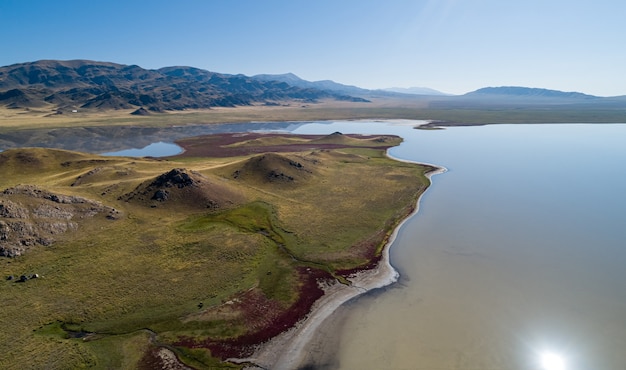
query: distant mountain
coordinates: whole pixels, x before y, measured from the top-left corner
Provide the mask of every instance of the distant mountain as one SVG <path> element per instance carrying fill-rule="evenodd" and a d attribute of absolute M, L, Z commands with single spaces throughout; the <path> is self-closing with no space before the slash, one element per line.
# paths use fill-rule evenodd
<path fill-rule="evenodd" d="M 493 95 L 513 97 L 550 98 L 577 99 L 595 99 L 599 97 L 578 92 L 565 92 L 556 90 L 552 90 L 540 88 L 533 88 L 513 86 L 505 86 L 501 87 L 485 87 L 466 94 L 463 96 L 472 97 L 481 97 L 487 95 Z"/>
<path fill-rule="evenodd" d="M 83 60 L 43 60 L 0 67 L 0 107 L 44 109 L 61 113 L 78 109 L 104 110 L 113 109 L 133 109 L 138 116 L 162 111 L 249 105 L 280 105 L 292 102 L 308 103 L 328 99 L 356 102 L 368 102 L 375 99 L 400 99 L 419 106 L 437 109 L 456 109 L 488 107 L 518 107 L 568 105 L 579 105 L 621 109 L 626 101 L 626 96 L 605 98 L 581 93 L 513 86 L 487 87 L 462 95 L 449 95 L 427 88 L 369 90 L 328 80 L 316 81 L 306 81 L 292 73 L 249 76 L 224 74 L 187 66 L 174 66 L 151 70 L 132 65 Z"/>
<path fill-rule="evenodd" d="M 449 95 L 433 89 L 416 87 L 408 88 L 396 88 L 369 90 L 355 86 L 338 83 L 331 80 L 309 81 L 303 79 L 292 73 L 284 74 L 263 74 L 252 76 L 252 78 L 262 81 L 279 81 L 284 82 L 290 85 L 305 88 L 313 88 L 331 92 L 368 97 L 400 97 L 403 95 L 418 95 L 441 96 L 447 96 Z"/>
<path fill-rule="evenodd" d="M 296 75 L 292 73 L 286 73 L 284 74 L 260 74 L 252 76 L 251 77 L 258 80 L 265 81 L 279 81 L 287 83 L 293 86 L 304 85 L 307 87 L 311 87 L 312 83 L 308 81 L 302 79 Z"/>
<path fill-rule="evenodd" d="M 176 66 L 163 68 L 156 70 L 147 70 L 135 65 L 123 65 L 114 63 L 83 60 L 60 61 L 56 60 L 43 60 L 35 62 L 16 64 L 0 68 L 0 105 L 11 108 L 38 107 L 56 108 L 60 111 L 79 108 L 90 109 L 131 109 L 143 107 L 147 111 L 177 110 L 216 107 L 230 107 L 238 105 L 249 105 L 257 103 L 273 104 L 284 101 L 314 102 L 323 99 L 362 101 L 367 100 L 335 91 L 307 86 L 298 86 L 277 80 L 263 80 L 240 75 L 221 74 L 191 67 Z"/>
<path fill-rule="evenodd" d="M 398 93 L 416 95 L 421 95 L 442 96 L 447 96 L 451 95 L 437 90 L 425 87 L 411 87 L 407 88 L 394 87 L 390 88 L 383 89 L 383 91 L 393 92 Z"/>
<path fill-rule="evenodd" d="M 285 74 L 261 74 L 253 76 L 251 78 L 261 81 L 277 81 L 284 82 L 292 86 L 303 88 L 310 88 L 347 94 L 352 94 L 359 95 L 368 94 L 372 91 L 354 86 L 341 84 L 330 80 L 313 81 L 315 82 L 305 80 L 292 73 L 287 73 Z"/>
<path fill-rule="evenodd" d="M 600 109 L 617 110 L 623 110 L 626 103 L 626 97 L 600 97 L 577 92 L 567 92 L 556 90 L 515 86 L 503 86 L 499 87 L 486 87 L 461 95 L 450 96 L 428 97 L 428 107 L 434 109 L 491 109 L 495 108 L 502 109 L 556 108 L 564 110 Z"/>

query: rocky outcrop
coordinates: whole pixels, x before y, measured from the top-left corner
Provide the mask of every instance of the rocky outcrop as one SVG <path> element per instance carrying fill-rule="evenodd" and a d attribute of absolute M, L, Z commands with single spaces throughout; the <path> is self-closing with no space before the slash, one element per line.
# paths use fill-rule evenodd
<path fill-rule="evenodd" d="M 194 172 L 189 173 L 184 169 L 176 168 L 168 172 L 157 177 L 150 185 L 152 187 L 173 187 L 182 188 L 190 186 L 198 186 L 202 182 L 201 179 L 202 175 Z"/>
<path fill-rule="evenodd" d="M 25 208 L 9 200 L 5 200 L 0 203 L 0 218 L 28 218 L 28 210 Z"/>
<path fill-rule="evenodd" d="M 175 168 L 166 173 L 160 175 L 150 182 L 141 184 L 131 193 L 130 193 L 121 198 L 127 201 L 136 200 L 154 200 L 162 202 L 169 199 L 173 189 L 200 188 L 206 179 L 201 174 L 180 168 Z"/>
<path fill-rule="evenodd" d="M 0 193 L 0 256 L 7 257 L 13 257 L 20 256 L 36 245 L 49 246 L 54 242 L 57 235 L 78 230 L 81 220 L 101 214 L 106 218 L 112 220 L 119 218 L 120 214 L 117 210 L 92 200 L 77 196 L 53 193 L 35 186 L 26 185 L 9 188 Z"/>
<path fill-rule="evenodd" d="M 158 206 L 181 206 L 195 208 L 205 208 L 216 209 L 241 203 L 244 198 L 238 191 L 227 185 L 205 176 L 200 173 L 182 168 L 175 168 L 141 184 L 135 188 L 135 190 L 120 197 L 120 199 L 132 203 L 148 205 L 152 207 Z"/>

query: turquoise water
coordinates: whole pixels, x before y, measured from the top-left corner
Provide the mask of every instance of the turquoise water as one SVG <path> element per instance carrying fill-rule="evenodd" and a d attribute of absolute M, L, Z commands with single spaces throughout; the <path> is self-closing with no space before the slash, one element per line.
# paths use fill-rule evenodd
<path fill-rule="evenodd" d="M 413 130 L 409 124 L 372 127 L 355 122 L 334 124 L 329 131 L 356 132 L 356 124 L 367 132 L 398 133 L 406 142 L 390 151 L 396 157 L 446 166 L 448 172 L 433 178 L 433 185 L 422 199 L 420 213 L 405 224 L 391 250 L 392 263 L 402 273 L 400 283 L 389 289 L 357 299 L 341 311 L 343 325 L 329 335 L 339 335 L 339 344 L 329 368 L 354 369 L 523 369 L 556 370 L 626 369 L 626 214 L 626 125 L 502 125 L 451 128 L 437 131 Z M 313 131 L 321 126 L 303 126 L 295 132 Z"/>

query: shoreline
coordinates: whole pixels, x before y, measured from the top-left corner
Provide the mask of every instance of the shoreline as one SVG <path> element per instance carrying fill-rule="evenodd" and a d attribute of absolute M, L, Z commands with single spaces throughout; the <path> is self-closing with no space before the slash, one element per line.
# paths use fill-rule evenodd
<path fill-rule="evenodd" d="M 304 365 L 304 361 L 307 356 L 306 348 L 319 335 L 318 330 L 327 319 L 342 305 L 368 292 L 391 285 L 398 281 L 399 273 L 390 263 L 390 250 L 401 228 L 405 223 L 419 212 L 421 200 L 428 188 L 416 199 L 414 210 L 405 217 L 394 228 L 383 248 L 380 259 L 376 267 L 372 269 L 359 271 L 347 278 L 352 285 L 344 285 L 337 281 L 323 286 L 324 295 L 315 302 L 308 315 L 292 327 L 266 342 L 258 345 L 252 356 L 245 358 L 230 358 L 225 361 L 229 362 L 248 365 L 244 369 L 260 369 L 285 370 L 296 369 Z M 448 170 L 441 166 L 401 159 L 390 155 L 387 149 L 386 154 L 391 159 L 402 162 L 431 166 L 434 170 L 424 173 L 430 182 L 429 188 L 432 184 L 432 176 L 444 173 Z"/>

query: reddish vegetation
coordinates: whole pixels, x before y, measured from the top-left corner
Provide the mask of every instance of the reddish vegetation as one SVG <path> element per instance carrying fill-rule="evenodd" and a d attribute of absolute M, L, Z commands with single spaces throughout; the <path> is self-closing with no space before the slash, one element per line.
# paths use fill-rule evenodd
<path fill-rule="evenodd" d="M 367 239 L 354 246 L 353 249 L 360 251 L 360 255 L 368 261 L 366 264 L 350 269 L 340 270 L 336 271 L 336 274 L 342 276 L 347 277 L 361 271 L 373 269 L 378 265 L 382 256 L 381 253 L 380 247 L 386 244 L 390 236 L 390 233 L 396 226 L 397 221 L 405 218 L 415 210 L 415 205 L 410 205 L 401 213 L 401 217 L 397 220 L 391 220 L 386 224 L 384 229 L 381 229 Z"/>
<path fill-rule="evenodd" d="M 342 276 L 347 277 L 357 272 L 375 268 L 378 264 L 382 256 L 379 252 L 378 247 L 386 240 L 387 236 L 384 230 L 379 230 L 379 231 L 367 239 L 352 247 L 354 250 L 358 250 L 360 252 L 360 256 L 365 258 L 368 262 L 366 264 L 350 269 L 336 271 L 336 274 Z"/>
<path fill-rule="evenodd" d="M 240 358 L 249 356 L 253 353 L 255 346 L 268 340 L 293 326 L 310 312 L 312 306 L 324 293 L 318 282 L 332 278 L 330 274 L 321 270 L 301 267 L 298 271 L 300 276 L 301 284 L 299 292 L 299 299 L 292 305 L 286 309 L 281 309 L 276 303 L 269 300 L 260 293 L 253 291 L 247 293 L 240 297 L 236 309 L 243 310 L 243 318 L 248 328 L 256 329 L 248 334 L 235 339 L 219 340 L 207 339 L 201 342 L 190 338 L 182 338 L 173 345 L 191 348 L 208 348 L 213 356 L 224 360 L 228 358 Z"/>
<path fill-rule="evenodd" d="M 249 133 L 241 134 L 225 133 L 195 137 L 178 141 L 176 142 L 186 150 L 178 157 L 232 157 L 269 152 L 294 152 L 325 149 L 335 149 L 349 147 L 357 147 L 368 148 L 387 149 L 392 146 L 368 145 L 358 146 L 336 143 L 330 143 L 308 142 L 279 145 L 255 146 L 241 146 L 227 147 L 229 145 L 244 141 L 262 138 L 282 137 L 283 138 L 305 138 L 311 140 L 321 139 L 329 135 L 302 135 L 280 134 Z M 369 139 L 380 137 L 379 135 L 344 135 L 347 137 L 363 139 Z"/>
<path fill-rule="evenodd" d="M 158 354 L 159 348 L 157 347 L 152 347 L 145 353 L 138 365 L 138 370 L 149 370 L 154 369 L 163 368 L 163 362 Z"/>
<path fill-rule="evenodd" d="M 240 312 L 239 318 L 248 330 L 248 334 L 232 339 L 212 339 L 198 340 L 182 336 L 174 345 L 189 348 L 205 348 L 211 351 L 212 356 L 224 360 L 230 358 L 243 358 L 251 356 L 257 345 L 267 341 L 293 326 L 307 315 L 316 301 L 324 295 L 324 291 L 320 288 L 319 282 L 334 279 L 328 272 L 311 268 L 300 267 L 298 271 L 301 283 L 298 298 L 295 303 L 285 309 L 278 302 L 270 300 L 258 290 L 252 290 L 242 294 L 230 308 L 235 312 Z M 312 150 L 333 149 L 358 146 L 338 143 L 308 142 L 279 145 L 257 146 L 251 145 L 227 147 L 228 145 L 260 138 L 283 137 L 304 138 L 314 141 L 328 135 L 305 135 L 265 134 L 256 133 L 240 134 L 229 133 L 184 139 L 178 142 L 186 151 L 179 156 L 196 157 L 234 157 L 269 152 L 299 152 Z M 368 262 L 356 268 L 337 271 L 340 276 L 349 276 L 359 271 L 375 268 L 381 260 L 380 246 L 388 241 L 390 230 L 395 227 L 397 222 L 414 211 L 416 205 L 412 204 L 402 211 L 399 218 L 390 221 L 381 229 L 369 238 L 354 246 L 353 250 Z M 363 148 L 387 149 L 391 146 L 377 146 L 364 142 Z M 371 139 L 379 136 L 345 135 L 361 139 Z"/>
<path fill-rule="evenodd" d="M 358 272 L 375 268 L 378 264 L 382 256 L 380 252 L 379 247 L 387 243 L 391 234 L 389 233 L 397 226 L 397 222 L 404 219 L 416 210 L 416 204 L 411 204 L 405 208 L 398 219 L 388 221 L 384 229 L 382 229 L 367 239 L 358 244 L 353 247 L 356 250 L 361 251 L 361 255 L 368 261 L 366 264 L 350 269 L 340 270 L 336 271 L 336 274 L 342 276 L 347 277 Z M 437 168 L 429 165 L 424 165 L 427 169 L 426 174 L 437 170 Z M 425 190 L 425 186 L 420 189 L 420 191 Z"/>

